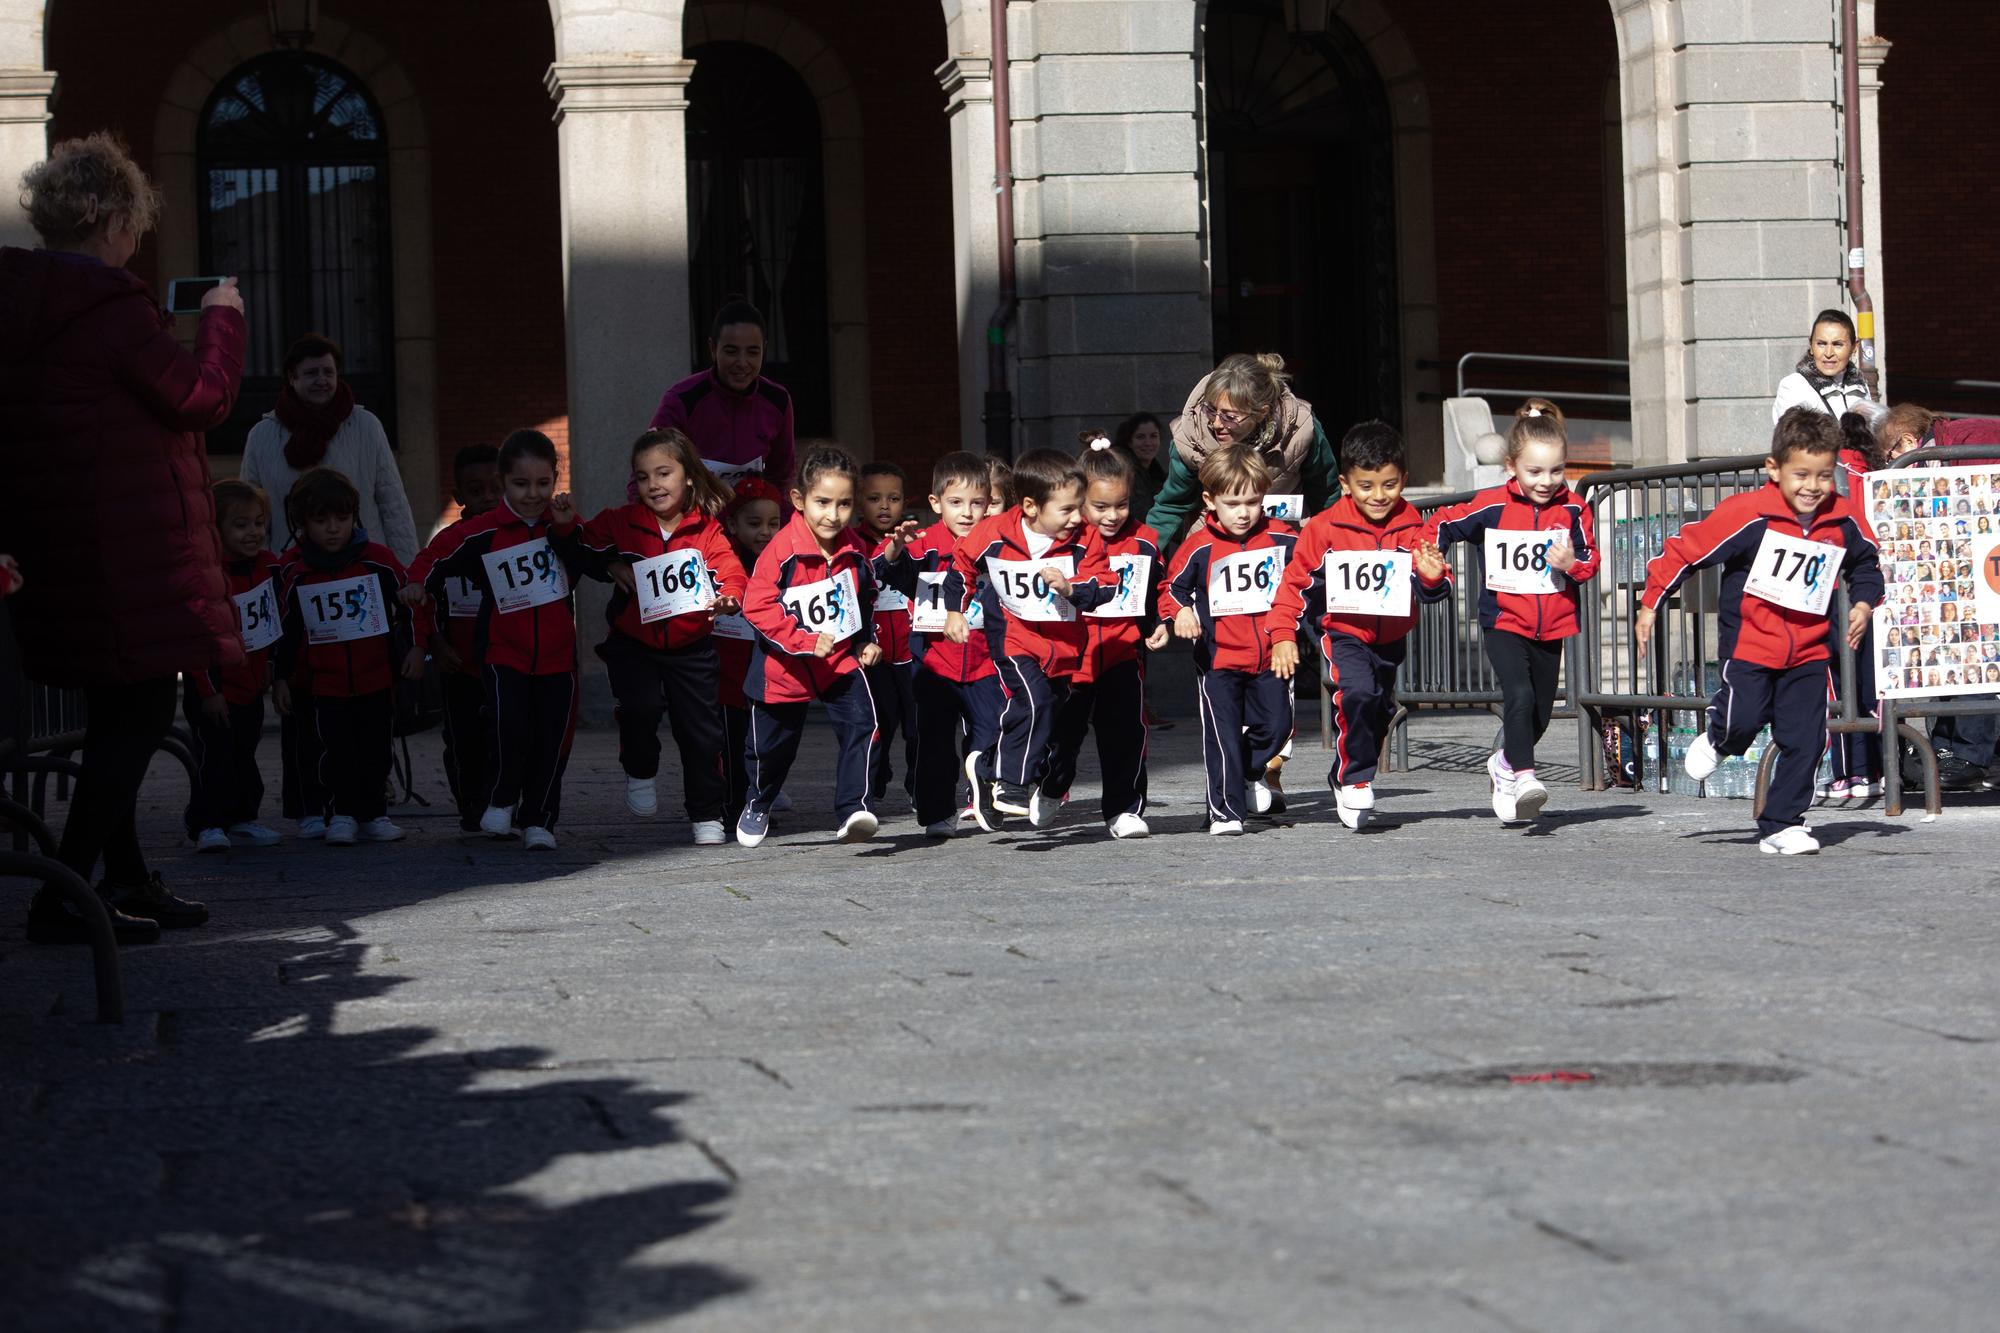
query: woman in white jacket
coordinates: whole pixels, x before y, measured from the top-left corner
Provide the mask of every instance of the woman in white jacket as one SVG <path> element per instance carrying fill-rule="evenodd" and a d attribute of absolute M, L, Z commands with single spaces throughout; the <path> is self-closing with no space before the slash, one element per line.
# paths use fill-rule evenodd
<path fill-rule="evenodd" d="M 372 412 L 355 404 L 350 387 L 340 379 L 341 350 L 337 344 L 320 334 L 307 334 L 288 349 L 283 365 L 285 382 L 276 409 L 259 420 L 248 434 L 240 477 L 266 491 L 279 513 L 299 473 L 316 466 L 327 466 L 345 475 L 361 495 L 360 522 L 372 539 L 388 547 L 406 566 L 420 549 L 409 501 L 382 423 Z M 272 522 L 267 544 L 280 551 L 290 540 L 289 522 Z"/>
<path fill-rule="evenodd" d="M 1847 411 L 1868 412 L 1871 401 L 1864 380 L 1852 363 L 1857 344 L 1855 327 L 1848 315 L 1838 309 L 1820 311 L 1813 325 L 1806 354 L 1799 359 L 1794 372 L 1784 377 L 1778 387 L 1772 410 L 1773 424 L 1789 409 L 1802 406 L 1838 418 Z"/>

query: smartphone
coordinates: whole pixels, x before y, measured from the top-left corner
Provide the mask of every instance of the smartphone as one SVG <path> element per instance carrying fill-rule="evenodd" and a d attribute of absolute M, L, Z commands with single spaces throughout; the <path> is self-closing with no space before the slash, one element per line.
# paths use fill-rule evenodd
<path fill-rule="evenodd" d="M 168 287 L 167 310 L 172 314 L 195 313 L 200 310 L 202 300 L 208 292 L 219 286 L 226 280 L 222 277 L 197 277 L 171 280 Z"/>

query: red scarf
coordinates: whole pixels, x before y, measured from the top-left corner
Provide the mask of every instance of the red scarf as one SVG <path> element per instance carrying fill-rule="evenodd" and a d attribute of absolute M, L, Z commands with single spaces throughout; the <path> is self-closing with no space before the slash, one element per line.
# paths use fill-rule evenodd
<path fill-rule="evenodd" d="M 288 382 L 281 390 L 276 406 L 276 418 L 291 432 L 283 450 L 286 461 L 293 469 L 302 472 L 321 463 L 332 438 L 354 409 L 355 403 L 351 388 L 343 379 L 338 384 L 334 397 L 322 406 L 312 406 L 296 396 Z"/>

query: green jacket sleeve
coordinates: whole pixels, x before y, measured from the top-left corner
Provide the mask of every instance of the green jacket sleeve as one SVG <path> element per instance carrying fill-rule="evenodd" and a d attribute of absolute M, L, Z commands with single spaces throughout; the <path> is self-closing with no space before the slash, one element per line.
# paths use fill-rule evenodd
<path fill-rule="evenodd" d="M 1169 443 L 1164 451 L 1168 456 L 1167 475 L 1148 512 L 1145 522 L 1156 530 L 1164 543 L 1171 543 L 1189 517 L 1201 504 L 1198 478 Z"/>
<path fill-rule="evenodd" d="M 1339 497 L 1338 455 L 1315 416 L 1313 442 L 1310 452 L 1301 467 L 1301 486 L 1308 517 L 1322 512 Z"/>

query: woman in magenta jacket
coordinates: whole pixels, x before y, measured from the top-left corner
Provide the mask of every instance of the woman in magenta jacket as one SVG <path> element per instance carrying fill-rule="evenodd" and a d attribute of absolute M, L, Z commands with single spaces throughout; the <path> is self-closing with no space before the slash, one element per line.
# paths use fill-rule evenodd
<path fill-rule="evenodd" d="M 104 859 L 103 893 L 122 941 L 156 938 L 161 926 L 199 926 L 207 909 L 169 894 L 147 867 L 135 830 L 136 796 L 149 762 L 175 716 L 177 673 L 236 664 L 243 653 L 225 583 L 202 432 L 225 421 L 237 395 L 247 330 L 233 279 L 205 297 L 195 349 L 186 351 L 144 283 L 124 268 L 158 214 L 158 194 L 115 137 L 101 134 L 62 143 L 21 179 L 41 249 L 0 248 L 0 440 L 8 455 L 10 485 L 0 489 L 0 526 L 23 570 L 24 586 L 11 605 L 28 676 L 44 683 L 83 690 L 89 711 L 81 767 L 60 846 L 59 858 L 88 881 Z M 29 937 L 48 942 L 81 940 L 82 922 L 46 889 L 31 908 Z"/>
<path fill-rule="evenodd" d="M 709 343 L 712 367 L 676 383 L 664 395 L 650 423 L 651 429 L 675 428 L 692 439 L 706 467 L 727 486 L 732 487 L 746 475 L 762 475 L 783 493 L 792 486 L 795 453 L 793 404 L 788 390 L 761 376 L 766 340 L 765 317 L 746 301 L 726 302 L 713 321 Z"/>

